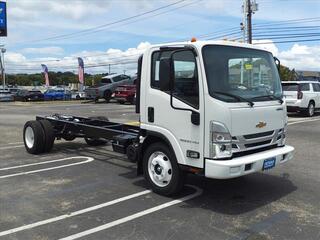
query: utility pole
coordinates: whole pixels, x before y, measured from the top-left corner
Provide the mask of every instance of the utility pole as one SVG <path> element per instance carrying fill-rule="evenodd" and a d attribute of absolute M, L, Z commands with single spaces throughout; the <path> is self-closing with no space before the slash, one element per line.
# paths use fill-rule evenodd
<path fill-rule="evenodd" d="M 244 0 L 242 8 L 243 8 L 243 13 L 244 13 L 243 17 L 243 21 L 241 24 L 241 30 L 243 30 L 243 41 L 248 43 L 251 44 L 252 44 L 252 14 L 254 14 L 257 10 L 258 12 L 258 5 L 255 0 L 253 0 L 253 2 L 250 0 Z"/>
<path fill-rule="evenodd" d="M 252 15 L 251 4 L 251 0 L 247 0 L 247 39 L 249 44 L 252 44 Z"/>

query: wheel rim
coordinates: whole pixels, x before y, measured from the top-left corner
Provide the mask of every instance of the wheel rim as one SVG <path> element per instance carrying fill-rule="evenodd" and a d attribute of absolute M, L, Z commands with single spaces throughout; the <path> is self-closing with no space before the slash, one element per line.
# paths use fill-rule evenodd
<path fill-rule="evenodd" d="M 31 127 L 27 127 L 25 131 L 25 142 L 28 148 L 32 148 L 34 145 L 34 132 L 32 128 Z"/>
<path fill-rule="evenodd" d="M 151 179 L 153 183 L 160 187 L 164 187 L 170 184 L 170 182 L 172 178 L 172 166 L 170 161 L 168 157 L 162 152 L 155 152 L 149 157 L 148 164 L 148 172 Z"/>
<path fill-rule="evenodd" d="M 312 103 L 309 107 L 309 115 L 312 116 L 313 116 L 314 112 L 314 106 Z"/>

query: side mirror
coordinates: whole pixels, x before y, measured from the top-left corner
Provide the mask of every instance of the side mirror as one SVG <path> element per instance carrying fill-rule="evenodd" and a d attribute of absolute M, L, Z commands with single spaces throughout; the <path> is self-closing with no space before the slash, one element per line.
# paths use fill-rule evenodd
<path fill-rule="evenodd" d="M 280 60 L 276 57 L 274 57 L 274 60 L 278 70 L 280 73 Z"/>
<path fill-rule="evenodd" d="M 159 78 L 160 90 L 163 91 L 170 91 L 172 87 L 171 80 L 171 58 L 162 58 L 160 59 L 159 74 Z"/>

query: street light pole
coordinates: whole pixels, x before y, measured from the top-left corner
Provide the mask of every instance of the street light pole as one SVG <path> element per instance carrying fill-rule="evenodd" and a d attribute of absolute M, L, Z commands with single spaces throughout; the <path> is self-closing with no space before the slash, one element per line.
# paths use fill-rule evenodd
<path fill-rule="evenodd" d="M 5 48 L 1 48 L 1 68 L 3 83 L 3 89 L 5 89 L 6 83 L 5 69 L 4 58 L 4 54 L 6 51 L 6 49 Z"/>

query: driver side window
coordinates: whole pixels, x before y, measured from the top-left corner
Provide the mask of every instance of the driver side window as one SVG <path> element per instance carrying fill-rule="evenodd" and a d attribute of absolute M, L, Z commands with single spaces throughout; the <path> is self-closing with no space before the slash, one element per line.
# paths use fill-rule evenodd
<path fill-rule="evenodd" d="M 178 99 L 195 108 L 199 110 L 199 86 L 198 73 L 196 61 L 194 54 L 189 49 L 184 51 L 177 52 L 173 54 L 174 76 L 174 85 L 173 96 Z M 163 57 L 169 57 L 172 51 L 158 51 L 152 54 L 152 66 L 151 87 L 159 90 L 159 73 L 160 59 Z"/>

